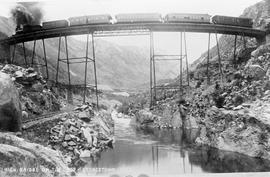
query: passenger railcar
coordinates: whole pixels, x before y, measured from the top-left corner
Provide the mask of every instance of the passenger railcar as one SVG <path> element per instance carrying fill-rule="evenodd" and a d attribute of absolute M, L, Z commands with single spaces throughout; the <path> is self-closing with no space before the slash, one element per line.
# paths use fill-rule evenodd
<path fill-rule="evenodd" d="M 70 26 L 85 25 L 87 24 L 87 16 L 79 16 L 77 17 L 72 17 L 68 18 L 69 23 L 70 21 Z"/>
<path fill-rule="evenodd" d="M 205 23 L 209 24 L 210 22 L 211 16 L 207 14 L 195 14 L 179 13 L 169 13 L 171 14 L 167 14 L 164 19 L 164 22 L 173 23 L 181 23 L 185 22 L 190 23 Z"/>
<path fill-rule="evenodd" d="M 226 25 L 239 26 L 252 28 L 253 24 L 253 20 L 250 18 L 234 17 L 226 16 L 222 16 L 216 15 L 211 18 L 212 23 L 217 24 Z"/>
<path fill-rule="evenodd" d="M 133 14 L 117 14 L 115 17 L 117 22 L 115 23 L 137 23 L 154 22 L 162 22 L 162 18 L 161 14 L 155 13 L 135 13 Z"/>
<path fill-rule="evenodd" d="M 57 20 L 55 21 L 51 21 L 43 22 L 42 25 L 43 29 L 47 29 L 58 28 L 65 27 L 69 26 L 69 22 L 66 20 Z"/>
<path fill-rule="evenodd" d="M 100 15 L 92 15 L 86 16 L 87 24 L 110 24 L 112 19 L 112 17 L 108 14 L 104 14 Z"/>

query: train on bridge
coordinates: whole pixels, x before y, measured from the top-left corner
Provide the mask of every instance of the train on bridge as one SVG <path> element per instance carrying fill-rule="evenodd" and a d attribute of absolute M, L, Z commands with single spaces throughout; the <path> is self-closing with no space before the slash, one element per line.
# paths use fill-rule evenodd
<path fill-rule="evenodd" d="M 224 16 L 216 15 L 212 16 L 207 14 L 196 14 L 176 13 L 172 13 L 168 14 L 163 17 L 158 13 L 135 13 L 133 14 L 118 14 L 113 18 L 110 14 L 94 15 L 71 17 L 66 20 L 60 20 L 43 22 L 42 25 L 23 25 L 21 28 L 17 28 L 16 34 L 21 34 L 39 31 L 58 28 L 63 28 L 71 26 L 88 25 L 93 25 L 116 24 L 130 24 L 135 23 L 139 24 L 148 23 L 191 23 L 210 24 L 214 24 L 223 25 L 244 27 L 248 28 L 252 28 L 253 24 L 253 20 L 249 18 L 235 17 Z"/>

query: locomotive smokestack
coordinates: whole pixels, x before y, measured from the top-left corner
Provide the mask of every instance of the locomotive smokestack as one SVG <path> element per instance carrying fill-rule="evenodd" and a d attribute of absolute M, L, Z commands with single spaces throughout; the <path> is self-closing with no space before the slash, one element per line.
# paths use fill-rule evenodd
<path fill-rule="evenodd" d="M 24 25 L 40 25 L 43 17 L 42 4 L 39 2 L 18 2 L 15 7 L 11 10 L 11 14 L 17 26 L 16 29 L 20 28 Z"/>

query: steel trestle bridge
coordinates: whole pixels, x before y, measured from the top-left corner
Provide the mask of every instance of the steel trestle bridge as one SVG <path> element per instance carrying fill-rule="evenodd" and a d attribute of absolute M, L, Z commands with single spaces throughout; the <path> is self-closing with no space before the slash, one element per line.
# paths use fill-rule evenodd
<path fill-rule="evenodd" d="M 215 34 L 218 54 L 220 77 L 221 81 L 223 77 L 222 68 L 222 60 L 220 52 L 217 34 L 226 34 L 235 36 L 234 45 L 234 60 L 236 60 L 236 51 L 238 36 L 245 42 L 245 37 L 256 38 L 257 42 L 260 43 L 264 42 L 266 37 L 266 31 L 245 27 L 198 23 L 126 23 L 124 24 L 108 24 L 90 25 L 70 26 L 62 28 L 57 28 L 37 31 L 30 33 L 17 34 L 1 41 L 0 44 L 10 45 L 11 56 L 8 62 L 13 63 L 15 59 L 16 45 L 22 44 L 25 66 L 34 66 L 34 60 L 36 48 L 36 41 L 41 40 L 42 44 L 44 59 L 44 65 L 46 72 L 46 79 L 53 81 L 58 85 L 59 63 L 62 62 L 67 65 L 68 81 L 67 87 L 71 90 L 72 87 L 71 80 L 70 64 L 83 63 L 85 64 L 84 78 L 84 83 L 80 87 L 84 88 L 84 93 L 83 102 L 85 102 L 86 94 L 89 84 L 87 84 L 87 79 L 88 63 L 93 63 L 94 72 L 94 85 L 90 86 L 95 90 L 97 106 L 99 104 L 98 97 L 97 72 L 95 50 L 95 38 L 101 37 L 120 36 L 145 35 L 149 36 L 150 42 L 150 103 L 150 108 L 157 102 L 157 89 L 179 89 L 180 97 L 182 93 L 183 83 L 183 62 L 185 62 L 186 68 L 187 84 L 189 87 L 189 75 L 188 60 L 186 42 L 186 32 L 203 33 L 209 33 L 208 44 L 207 71 L 207 83 L 210 84 L 209 68 L 210 52 L 210 40 L 211 34 Z M 157 86 L 156 79 L 156 64 L 159 60 L 168 61 L 174 60 L 178 61 L 180 65 L 179 72 L 180 80 L 178 85 L 166 87 Z M 180 42 L 179 55 L 155 55 L 154 38 L 153 32 L 180 32 Z M 58 47 L 58 52 L 56 72 L 56 78 L 50 78 L 49 75 L 48 69 L 45 39 L 49 38 L 59 38 Z M 83 34 L 87 35 L 85 56 L 81 57 L 69 57 L 67 36 L 78 35 L 83 35 Z M 25 42 L 34 41 L 32 57 L 32 61 L 28 64 L 27 62 L 25 50 Z M 60 58 L 60 53 L 61 45 L 64 45 L 65 51 L 65 58 Z M 69 93 L 68 100 L 72 103 L 72 93 Z M 91 50 L 92 52 L 92 57 L 87 53 Z M 62 38 L 64 38 L 64 42 L 60 42 Z M 91 41 L 91 47 L 89 50 L 89 44 Z"/>

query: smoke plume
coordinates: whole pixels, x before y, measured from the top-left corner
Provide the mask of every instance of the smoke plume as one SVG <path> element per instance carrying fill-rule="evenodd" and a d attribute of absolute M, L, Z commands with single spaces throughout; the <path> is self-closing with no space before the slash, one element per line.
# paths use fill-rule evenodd
<path fill-rule="evenodd" d="M 24 25 L 40 25 L 43 17 L 42 4 L 39 2 L 18 2 L 15 7 L 11 10 L 11 14 L 13 18 L 13 19 L 17 25 L 17 28 L 21 28 Z"/>

